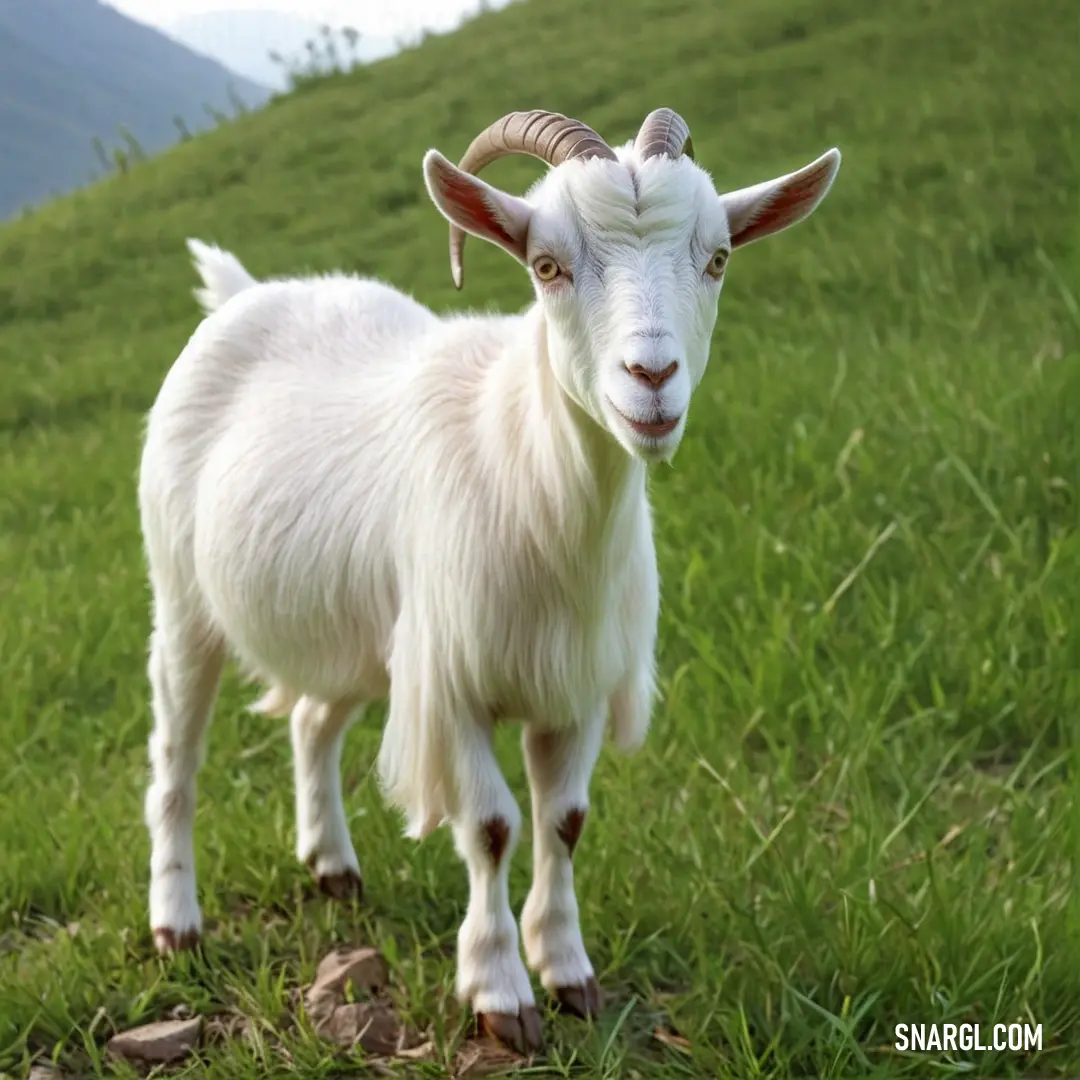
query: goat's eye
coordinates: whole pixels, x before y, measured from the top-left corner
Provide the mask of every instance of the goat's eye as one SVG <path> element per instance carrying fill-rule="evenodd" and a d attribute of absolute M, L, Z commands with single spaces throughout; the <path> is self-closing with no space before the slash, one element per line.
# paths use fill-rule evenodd
<path fill-rule="evenodd" d="M 561 269 L 555 260 L 549 256 L 544 255 L 537 258 L 533 263 L 533 269 L 537 277 L 544 282 L 550 282 L 556 279 L 561 273 Z"/>
<path fill-rule="evenodd" d="M 706 271 L 712 277 L 718 279 L 723 276 L 728 258 L 728 250 L 721 248 L 716 251 L 711 258 Z"/>

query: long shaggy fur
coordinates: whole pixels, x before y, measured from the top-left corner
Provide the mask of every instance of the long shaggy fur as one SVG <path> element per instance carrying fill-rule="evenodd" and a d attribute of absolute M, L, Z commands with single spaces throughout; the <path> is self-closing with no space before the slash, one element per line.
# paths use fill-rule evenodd
<path fill-rule="evenodd" d="M 453 810 L 457 794 L 447 771 L 455 725 L 500 716 L 540 716 L 568 723 L 628 680 L 647 693 L 658 598 L 643 467 L 597 437 L 549 387 L 538 314 L 482 321 L 456 318 L 443 323 L 413 301 L 379 284 L 340 278 L 275 282 L 252 288 L 201 325 L 170 374 L 150 417 L 140 487 L 146 537 L 160 619 L 175 606 L 225 639 L 250 669 L 274 682 L 259 708 L 273 715 L 289 711 L 301 692 L 325 701 L 393 695 L 379 766 L 388 797 L 408 814 L 410 834 L 423 835 Z M 619 742 L 634 745 L 643 737 L 648 705 L 622 715 Z M 552 421 L 562 428 L 557 442 L 548 435 Z"/>

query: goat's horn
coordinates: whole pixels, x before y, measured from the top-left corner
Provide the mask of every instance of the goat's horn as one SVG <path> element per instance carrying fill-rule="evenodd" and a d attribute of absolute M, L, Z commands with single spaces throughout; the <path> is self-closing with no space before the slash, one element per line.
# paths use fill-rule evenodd
<path fill-rule="evenodd" d="M 634 147 L 641 159 L 664 155 L 674 160 L 683 155 L 694 159 L 693 146 L 688 126 L 681 116 L 669 108 L 661 108 L 653 111 L 645 119 L 635 139 Z"/>
<path fill-rule="evenodd" d="M 555 167 L 571 159 L 602 158 L 617 161 L 615 153 L 595 131 L 583 123 L 558 113 L 541 110 L 508 113 L 475 137 L 457 166 L 463 171 L 475 174 L 499 158 L 514 154 L 531 155 Z M 455 225 L 450 226 L 450 261 L 455 284 L 460 290 L 463 281 L 462 256 L 466 233 Z"/>

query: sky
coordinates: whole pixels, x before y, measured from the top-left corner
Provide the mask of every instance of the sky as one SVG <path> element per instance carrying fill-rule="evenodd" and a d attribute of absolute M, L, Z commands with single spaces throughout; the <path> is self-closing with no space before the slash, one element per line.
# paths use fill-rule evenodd
<path fill-rule="evenodd" d="M 411 35 L 425 28 L 438 31 L 453 28 L 458 24 L 463 13 L 475 10 L 479 0 L 104 0 L 111 6 L 140 21 L 164 28 L 180 16 L 216 11 L 251 9 L 280 11 L 313 21 L 338 26 L 350 25 L 364 33 L 380 36 Z"/>

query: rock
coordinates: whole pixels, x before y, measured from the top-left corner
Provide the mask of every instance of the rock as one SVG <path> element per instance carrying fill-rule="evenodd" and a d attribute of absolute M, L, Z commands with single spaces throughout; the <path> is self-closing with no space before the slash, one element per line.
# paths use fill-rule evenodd
<path fill-rule="evenodd" d="M 38 1064 L 33 1066 L 28 1075 L 27 1080 L 62 1080 L 63 1075 L 58 1068 L 51 1064 Z"/>
<path fill-rule="evenodd" d="M 202 1018 L 197 1016 L 190 1019 L 164 1021 L 149 1024 L 116 1034 L 108 1043 L 108 1051 L 118 1057 L 133 1061 L 152 1063 L 167 1063 L 179 1061 L 190 1055 L 200 1036 L 202 1028 Z"/>
<path fill-rule="evenodd" d="M 355 1003 L 337 1006 L 325 1022 L 319 1026 L 318 1031 L 322 1036 L 342 1045 L 351 1046 L 358 1043 L 366 1053 L 381 1056 L 389 1056 L 396 1053 L 401 1037 L 401 1024 L 392 1007 L 384 1003 Z"/>
<path fill-rule="evenodd" d="M 377 996 L 387 985 L 389 975 L 387 963 L 378 950 L 370 947 L 351 949 L 337 948 L 320 962 L 314 982 L 305 996 L 305 1003 L 308 1013 L 317 1021 L 328 1019 L 335 1007 L 345 1004 L 346 985 L 351 981 L 355 990 L 371 997 Z"/>

